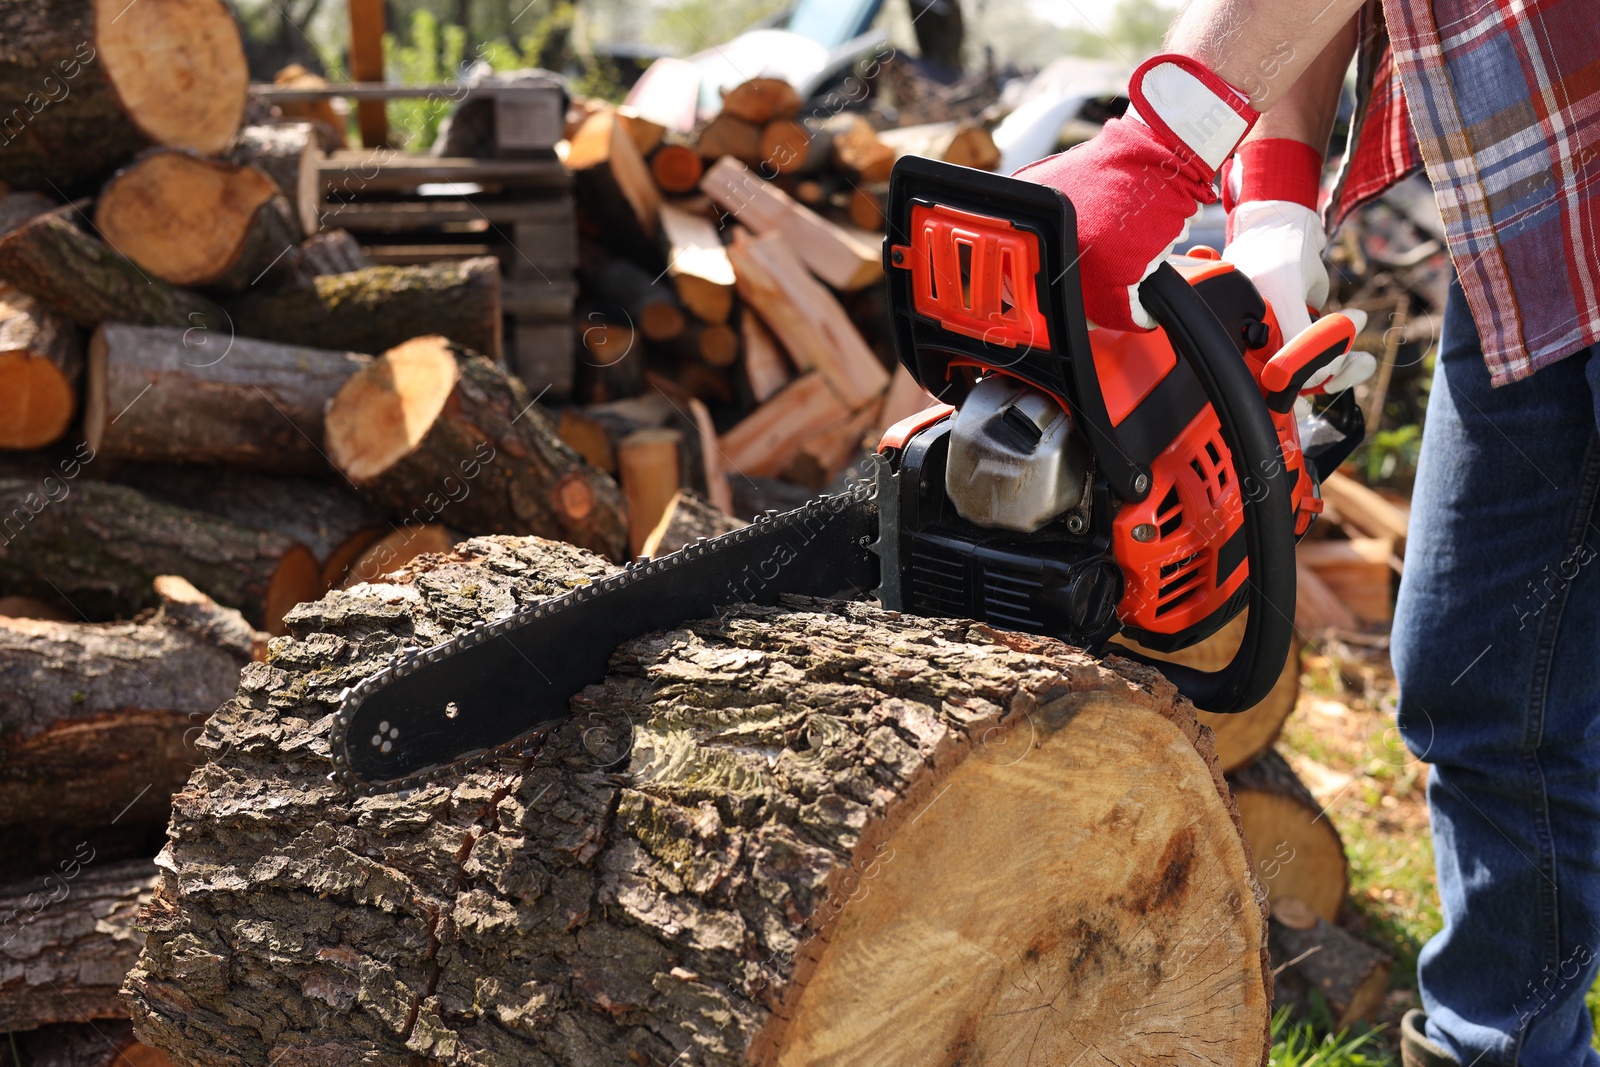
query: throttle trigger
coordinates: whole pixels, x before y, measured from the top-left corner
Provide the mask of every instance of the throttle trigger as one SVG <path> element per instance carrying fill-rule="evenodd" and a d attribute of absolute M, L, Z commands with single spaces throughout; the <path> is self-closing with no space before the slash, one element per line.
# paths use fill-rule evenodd
<path fill-rule="evenodd" d="M 1287 413 L 1310 376 L 1350 350 L 1356 335 L 1355 324 L 1347 316 L 1334 314 L 1322 317 L 1285 344 L 1262 368 L 1258 380 L 1269 409 L 1279 413 Z"/>

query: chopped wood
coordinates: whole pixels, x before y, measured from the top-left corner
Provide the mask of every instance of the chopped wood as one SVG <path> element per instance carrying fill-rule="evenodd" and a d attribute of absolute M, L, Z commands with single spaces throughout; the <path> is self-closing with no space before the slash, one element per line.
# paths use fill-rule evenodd
<path fill-rule="evenodd" d="M 576 393 L 588 403 L 603 403 L 637 395 L 644 390 L 645 373 L 642 355 L 637 349 L 643 344 L 632 325 L 605 320 L 602 313 L 591 311 L 580 318 L 580 341 L 584 351 L 577 372 Z"/>
<path fill-rule="evenodd" d="M 584 692 L 576 719 L 556 727 L 534 761 L 501 761 L 404 796 L 357 799 L 327 780 L 326 715 L 313 715 L 422 634 L 453 634 L 604 574 L 601 562 L 560 544 L 480 538 L 381 595 L 335 594 L 296 613 L 297 639 L 249 681 L 240 711 L 215 721 L 218 751 L 208 771 L 176 797 L 164 882 L 143 954 L 125 983 L 139 1034 L 185 1064 L 223 1050 L 245 1062 L 339 1056 L 399 1061 L 424 1046 L 463 1060 L 548 1058 L 548 1034 L 578 1034 L 590 1062 L 1013 1062 L 1021 1038 L 1037 1062 L 1259 1064 L 1266 1057 L 1269 1005 L 1265 918 L 1232 810 L 1189 706 L 1145 667 L 1110 668 L 1057 642 L 823 601 L 785 612 L 749 606 L 620 647 L 611 677 Z M 1071 995 L 1040 1001 L 1037 975 L 1071 976 Z M 685 1026 L 686 1004 L 713 1004 L 723 1024 Z M 238 818 L 239 796 L 272 809 L 271 819 Z M 955 929 L 971 966 L 950 965 Z M 232 876 L 226 893 L 204 889 L 220 870 Z M 382 872 L 383 908 L 369 897 L 375 872 Z M 1195 1019 L 1224 1020 L 1195 1042 Z M 388 999 L 357 1002 L 380 983 Z"/>
<path fill-rule="evenodd" d="M 1341 520 L 1353 526 L 1361 533 L 1373 538 L 1388 538 L 1393 542 L 1396 554 L 1403 557 L 1408 530 L 1408 516 L 1407 511 L 1356 480 L 1336 471 L 1323 482 L 1321 487 L 1323 497 L 1338 513 Z"/>
<path fill-rule="evenodd" d="M 279 111 L 286 119 L 309 122 L 315 131 L 318 145 L 325 153 L 337 151 L 345 146 L 344 131 L 346 123 L 334 106 L 331 98 L 288 101 L 276 105 Z M 301 89 L 326 89 L 329 83 L 324 78 L 309 71 L 299 64 L 291 64 L 278 71 L 274 78 L 274 85 L 280 88 Z"/>
<path fill-rule="evenodd" d="M 1276 684 L 1263 700 L 1243 712 L 1223 715 L 1197 711 L 1200 721 L 1210 727 L 1215 735 L 1219 763 L 1223 772 L 1230 772 L 1250 762 L 1276 742 L 1288 717 L 1295 708 L 1300 692 L 1300 663 L 1304 642 L 1297 633 Z M 1219 670 L 1231 661 L 1243 638 L 1248 612 L 1242 612 L 1210 637 L 1193 646 L 1174 653 L 1156 652 L 1126 638 L 1116 640 L 1139 649 L 1147 655 L 1208 671 Z"/>
<path fill-rule="evenodd" d="M 819 169 L 830 160 L 830 146 L 826 137 L 813 131 L 804 123 L 794 119 L 784 118 L 769 122 L 762 129 L 759 147 L 761 171 L 764 175 L 787 175 L 808 173 Z"/>
<path fill-rule="evenodd" d="M 571 175 L 579 204 L 591 219 L 604 222 L 607 232 L 615 234 L 620 247 L 654 240 L 657 230 L 660 195 L 648 166 L 612 108 L 602 108 L 591 114 L 571 140 L 565 164 Z"/>
<path fill-rule="evenodd" d="M 1328 922 L 1333 922 L 1348 891 L 1348 867 L 1342 842 L 1324 806 L 1317 801 L 1277 751 L 1271 747 L 1227 776 L 1243 829 L 1255 857 L 1257 874 L 1272 903 L 1285 896 L 1298 898 Z"/>
<path fill-rule="evenodd" d="M 342 573 L 337 588 L 348 589 L 362 583 L 375 582 L 400 570 L 424 554 L 440 555 L 448 552 L 459 539 L 442 523 L 416 524 L 408 521 L 401 526 L 381 535 L 357 556 Z"/>
<path fill-rule="evenodd" d="M 722 159 L 707 172 L 701 187 L 713 200 L 758 234 L 781 233 L 802 261 L 816 276 L 836 289 L 850 291 L 878 282 L 882 277 L 881 257 L 878 246 L 827 220 L 789 197 L 786 193 L 736 161 Z"/>
<path fill-rule="evenodd" d="M 723 112 L 718 115 L 699 132 L 695 148 L 704 160 L 720 160 L 727 157 L 752 166 L 761 163 L 761 126 Z"/>
<path fill-rule="evenodd" d="M 115 459 L 236 465 L 277 472 L 324 473 L 328 465 L 322 451 L 324 408 L 346 379 L 370 363 L 371 356 L 236 337 L 222 340 L 167 327 L 144 327 L 107 323 L 95 331 L 90 343 L 84 434 L 94 452 Z"/>
<path fill-rule="evenodd" d="M 197 329 L 227 335 L 229 318 L 217 304 L 202 296 L 171 285 L 140 270 L 138 266 L 79 226 L 77 206 L 69 204 L 36 217 L 0 237 L 0 278 L 82 327 L 90 330 L 105 320 L 144 325 L 163 325 Z"/>
<path fill-rule="evenodd" d="M 802 105 L 802 100 L 797 90 L 785 79 L 777 77 L 754 77 L 722 92 L 722 112 L 758 125 L 780 118 L 791 118 L 798 114 Z"/>
<path fill-rule="evenodd" d="M 621 559 L 627 544 L 627 505 L 615 482 L 563 443 L 523 385 L 486 359 L 454 349 L 445 338 L 421 337 L 391 349 L 347 381 L 329 403 L 325 422 L 327 455 L 363 496 L 394 513 L 423 522 L 440 521 L 465 533 L 516 533 L 560 538 Z"/>
<path fill-rule="evenodd" d="M 733 471 L 749 475 L 774 476 L 781 474 L 798 455 L 803 444 L 819 433 L 845 422 L 851 413 L 820 372 L 810 372 L 797 378 L 764 404 L 748 415 L 719 439 L 720 450 Z"/>
<path fill-rule="evenodd" d="M 989 131 L 971 123 L 942 122 L 897 128 L 880 132 L 878 138 L 895 151 L 896 156 L 915 155 L 982 170 L 994 170 L 1000 164 L 1000 154 Z"/>
<path fill-rule="evenodd" d="M 407 267 L 381 266 L 315 278 L 312 287 L 250 293 L 231 306 L 238 335 L 295 344 L 368 353 L 379 353 L 420 335 L 439 334 L 464 347 L 498 361 L 502 356 L 502 325 L 499 265 L 491 256 L 458 262 Z M 6 241 L 0 241 L 0 275 L 3 271 Z"/>
<path fill-rule="evenodd" d="M 673 498 L 641 548 L 640 555 L 653 559 L 672 553 L 702 538 L 714 537 L 744 527 L 746 523 L 724 512 L 690 489 L 680 489 Z"/>
<path fill-rule="evenodd" d="M 652 277 L 651 272 L 626 259 L 611 258 L 598 269 L 585 275 L 590 295 L 598 301 L 613 305 L 622 313 L 620 317 L 650 340 L 665 341 L 680 335 L 685 329 L 686 321 L 672 286 Z"/>
<path fill-rule="evenodd" d="M 895 150 L 883 142 L 871 124 L 857 115 L 847 113 L 830 121 L 825 127 L 829 131 L 832 157 L 835 166 L 862 182 L 883 182 L 889 179 L 896 157 Z"/>
<path fill-rule="evenodd" d="M 564 442 L 581 455 L 589 464 L 614 475 L 617 471 L 616 458 L 610 435 L 603 423 L 589 416 L 577 408 L 566 408 L 561 411 L 558 422 L 558 434 Z"/>
<path fill-rule="evenodd" d="M 1375 1023 L 1388 991 L 1392 962 L 1389 956 L 1315 913 L 1309 906 L 1293 897 L 1282 897 L 1272 904 L 1269 926 L 1269 944 L 1274 970 L 1274 1008 L 1287 1006 L 1303 1017 L 1313 1010 L 1312 990 L 1321 995 L 1335 1030 L 1342 1031 L 1359 1023 Z"/>
<path fill-rule="evenodd" d="M 170 0 L 131 7 L 116 0 L 62 0 L 45 5 L 32 0 L 8 0 L 0 5 L 0 41 L 6 42 L 0 73 L 0 98 L 8 101 L 0 147 L 0 179 L 15 188 L 78 194 L 88 189 L 149 144 L 164 144 L 214 155 L 225 150 L 241 122 L 248 88 L 248 68 L 235 18 L 222 0 Z"/>
<path fill-rule="evenodd" d="M 741 320 L 741 346 L 743 353 L 743 367 L 752 396 L 758 404 L 767 401 L 792 379 L 793 371 L 769 328 L 754 313 L 745 313 Z"/>
<path fill-rule="evenodd" d="M 679 452 L 682 436 L 676 429 L 659 428 L 636 431 L 617 443 L 616 453 L 620 484 L 628 499 L 630 524 L 629 531 L 630 554 L 636 556 L 642 553 L 646 541 L 678 491 L 680 480 Z"/>
<path fill-rule="evenodd" d="M 375 264 L 357 241 L 347 230 L 333 229 L 313 234 L 302 241 L 293 255 L 292 273 L 295 283 L 312 287 L 317 276 L 341 274 L 364 269 Z M 430 259 L 445 258 L 437 253 Z M 470 255 L 461 258 L 474 258 Z"/>
<path fill-rule="evenodd" d="M 122 978 L 136 961 L 145 939 L 136 922 L 141 908 L 149 903 L 161 878 L 150 859 L 96 864 L 93 846 L 69 846 L 50 874 L 0 885 L 0 937 L 4 937 L 4 981 L 0 981 L 0 1030 L 18 1031 L 59 1023 L 127 1017 L 118 995 Z"/>
<path fill-rule="evenodd" d="M 693 332 L 697 354 L 708 364 L 718 367 L 732 366 L 738 360 L 740 349 L 740 335 L 730 326 L 723 324 L 700 324 Z"/>
<path fill-rule="evenodd" d="M 887 430 L 904 419 L 932 407 L 938 406 L 939 402 L 924 390 L 904 365 L 897 362 L 885 398 L 878 422 L 878 437 L 882 437 Z"/>
<path fill-rule="evenodd" d="M 22 450 L 42 448 L 62 438 L 76 413 L 84 359 L 83 339 L 74 325 L 23 292 L 0 286 L 0 448 Z"/>
<path fill-rule="evenodd" d="M 886 228 L 887 218 L 888 184 L 880 182 L 857 187 L 851 191 L 848 207 L 848 217 L 853 225 L 865 231 L 882 233 Z"/>
<path fill-rule="evenodd" d="M 1391 583 L 1390 559 L 1394 552 L 1392 539 L 1383 538 L 1328 539 L 1303 542 L 1297 549 L 1297 559 L 1317 575 L 1343 604 L 1349 608 L 1363 624 L 1392 621 L 1394 604 Z"/>
<path fill-rule="evenodd" d="M 1297 588 L 1295 627 L 1301 634 L 1316 635 L 1330 628 L 1352 632 L 1360 630 L 1361 624 L 1353 612 L 1315 572 L 1302 561 L 1296 560 Z"/>
<path fill-rule="evenodd" d="M 323 154 L 314 125 L 309 122 L 284 122 L 268 125 L 250 125 L 240 130 L 226 158 L 236 164 L 254 166 L 268 175 L 293 207 L 302 238 L 315 235 L 320 228 L 322 186 L 318 163 Z"/>
<path fill-rule="evenodd" d="M 731 513 L 732 497 L 728 482 L 726 463 L 719 446 L 719 439 L 708 408 L 701 399 L 652 374 L 647 377 L 656 397 L 666 400 L 669 412 L 663 423 L 675 426 L 683 436 L 680 468 L 685 476 L 685 487 L 702 488 L 713 506 Z M 695 477 L 698 468 L 699 483 Z"/>
<path fill-rule="evenodd" d="M 833 294 L 811 276 L 782 235 L 775 233 L 753 238 L 737 231 L 730 253 L 740 295 L 761 316 L 799 366 L 816 368 L 851 411 L 880 396 L 889 383 L 889 374 L 863 340 Z"/>
<path fill-rule="evenodd" d="M 826 488 L 853 462 L 877 442 L 871 431 L 878 419 L 880 403 L 869 403 L 832 428 L 817 433 L 801 445 L 798 456 L 784 474 L 787 479 L 820 491 Z"/>
<path fill-rule="evenodd" d="M 650 159 L 649 165 L 652 176 L 663 191 L 670 194 L 691 194 L 698 186 L 704 171 L 704 163 L 698 151 L 686 145 L 670 143 L 661 146 Z"/>
<path fill-rule="evenodd" d="M 648 157 L 660 147 L 667 131 L 665 126 L 642 116 L 629 107 L 624 106 L 617 109 L 617 117 L 623 128 L 633 142 L 640 156 Z"/>
<path fill-rule="evenodd" d="M 736 278 L 717 228 L 710 220 L 672 205 L 662 205 L 660 219 L 668 262 L 667 271 L 684 306 L 705 323 L 726 323 L 731 315 Z"/>
<path fill-rule="evenodd" d="M 181 575 L 223 604 L 240 609 L 253 626 L 280 634 L 282 615 L 297 603 L 321 595 L 320 570 L 310 549 L 276 533 L 239 526 L 203 513 L 164 504 L 136 490 L 80 477 L 90 452 L 79 451 L 82 461 L 62 461 L 60 472 L 42 479 L 0 478 L 0 535 L 6 542 L 0 557 L 0 583 L 13 592 L 49 599 L 63 598 L 88 618 L 127 616 L 158 603 L 151 583 L 159 574 Z"/>

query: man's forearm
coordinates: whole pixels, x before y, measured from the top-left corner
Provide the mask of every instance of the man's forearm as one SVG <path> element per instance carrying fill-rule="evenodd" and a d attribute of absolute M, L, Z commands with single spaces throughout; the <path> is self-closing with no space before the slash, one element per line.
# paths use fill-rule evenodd
<path fill-rule="evenodd" d="M 1175 21 L 1167 37 L 1167 50 L 1196 59 L 1225 81 L 1247 95 L 1253 108 L 1265 112 L 1286 95 L 1313 66 L 1323 75 L 1338 62 L 1336 56 L 1330 56 L 1328 46 L 1337 37 L 1347 36 L 1353 49 L 1353 17 L 1364 0 L 1191 0 Z M 1294 136 L 1311 144 L 1316 130 L 1307 127 L 1305 137 L 1282 131 L 1266 136 Z M 1347 50 L 1335 78 L 1342 78 L 1350 54 Z M 1307 84 L 1302 90 L 1314 94 L 1327 86 Z M 1333 82 L 1336 101 L 1337 80 Z"/>
<path fill-rule="evenodd" d="M 1356 20 L 1352 17 L 1296 81 L 1276 101 L 1272 109 L 1263 114 L 1247 137 L 1246 142 L 1277 138 L 1289 138 L 1311 146 L 1320 155 L 1326 156 L 1337 111 L 1341 88 L 1356 47 Z"/>

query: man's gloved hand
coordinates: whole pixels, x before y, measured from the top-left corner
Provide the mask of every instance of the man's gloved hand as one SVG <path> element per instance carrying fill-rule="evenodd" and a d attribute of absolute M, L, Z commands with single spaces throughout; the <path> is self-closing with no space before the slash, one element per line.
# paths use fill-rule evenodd
<path fill-rule="evenodd" d="M 1089 142 L 1021 168 L 1015 176 L 1062 190 L 1076 210 L 1079 263 L 1087 317 L 1094 326 L 1126 330 L 1154 328 L 1155 322 L 1138 301 L 1137 288 L 1187 234 L 1189 224 L 1205 205 L 1216 201 L 1213 178 L 1258 116 L 1246 97 L 1188 56 L 1159 55 L 1141 65 L 1130 80 L 1128 114 L 1112 120 Z"/>
<path fill-rule="evenodd" d="M 1310 308 L 1320 308 L 1329 295 L 1329 280 L 1321 255 L 1328 241 L 1317 205 L 1322 161 L 1320 154 L 1304 143 L 1288 139 L 1261 139 L 1242 146 L 1224 171 L 1223 198 L 1228 211 L 1228 242 L 1221 256 L 1248 276 L 1274 310 L 1285 342 L 1311 325 Z M 1305 382 L 1303 393 L 1337 393 L 1370 377 L 1376 364 L 1369 353 L 1353 351 L 1335 360 Z M 1358 313 L 1339 312 L 1354 318 Z"/>

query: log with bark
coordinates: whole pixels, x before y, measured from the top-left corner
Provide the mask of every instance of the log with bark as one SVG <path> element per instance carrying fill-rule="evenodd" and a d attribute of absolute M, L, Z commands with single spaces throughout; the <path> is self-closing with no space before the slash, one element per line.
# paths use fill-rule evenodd
<path fill-rule="evenodd" d="M 760 126 L 774 119 L 792 118 L 799 113 L 803 102 L 797 90 L 785 78 L 758 76 L 749 79 L 731 88 L 722 91 L 722 112 Z"/>
<path fill-rule="evenodd" d="M 94 223 L 102 238 L 148 273 L 176 285 L 210 287 L 237 293 L 284 270 L 284 262 L 302 238 L 299 218 L 272 178 L 258 168 L 161 147 L 142 154 L 108 181 L 96 202 Z"/>
<path fill-rule="evenodd" d="M 646 540 L 640 554 L 652 558 L 657 558 L 674 552 L 702 538 L 715 537 L 747 525 L 713 505 L 694 490 L 680 489 L 673 498 Z"/>
<path fill-rule="evenodd" d="M 293 207 L 303 238 L 316 234 L 320 226 L 322 184 L 317 164 L 323 154 L 313 124 L 308 122 L 285 122 L 269 125 L 253 125 L 242 128 L 227 157 L 233 163 L 257 167 L 271 178 Z"/>
<path fill-rule="evenodd" d="M 410 643 L 429 644 L 609 571 L 598 559 L 558 543 L 485 538 L 464 543 L 452 559 L 358 594 L 335 594 L 292 615 L 296 639 L 245 672 L 238 698 L 209 721 L 201 743 L 216 754 L 176 799 L 165 880 L 145 914 L 147 945 L 126 983 L 139 1037 L 185 1063 L 362 1062 L 657 1064 L 1017 1062 L 1068 1063 L 1090 1053 L 1117 1065 L 1265 1063 L 1270 993 L 1263 907 L 1207 735 L 1169 684 L 1131 662 L 1112 668 L 1055 642 L 819 601 L 741 610 L 626 644 L 536 756 L 502 762 L 407 795 L 355 800 L 329 781 L 325 737 L 340 693 Z"/>
<path fill-rule="evenodd" d="M 660 195 L 647 164 L 613 108 L 605 106 L 589 115 L 571 139 L 564 165 L 572 173 L 573 187 L 578 204 L 592 222 L 600 227 L 619 253 L 655 239 Z"/>
<path fill-rule="evenodd" d="M 0 590 L 66 603 L 88 619 L 122 618 L 159 603 L 150 583 L 161 574 L 178 574 L 225 605 L 238 608 L 253 625 L 278 634 L 283 614 L 294 605 L 321 593 L 320 567 L 309 549 L 279 534 L 237 525 L 202 513 L 164 504 L 134 489 L 81 476 L 85 463 L 76 462 L 74 476 L 52 474 L 41 479 L 0 477 Z"/>
<path fill-rule="evenodd" d="M 1258 875 L 1272 902 L 1284 897 L 1296 897 L 1329 922 L 1333 922 L 1348 891 L 1348 864 L 1342 843 L 1325 806 L 1318 802 L 1275 748 L 1267 750 L 1250 763 L 1233 771 L 1228 778 L 1246 834 L 1255 853 Z"/>
<path fill-rule="evenodd" d="M 202 721 L 234 693 L 242 665 L 265 655 L 266 635 L 252 629 L 238 612 L 220 606 L 179 577 L 162 575 L 152 585 L 162 607 L 149 617 L 132 622 L 90 623 L 0 617 L 0 777 L 0 848 L 11 876 L 52 867 L 52 854 L 85 839 L 106 858 L 145 853 L 160 836 L 170 812 L 170 799 L 203 758 L 192 744 Z"/>
<path fill-rule="evenodd" d="M 0 4 L 0 99 L 7 101 L 7 112 L 0 120 L 0 180 L 16 188 L 63 191 L 70 196 L 86 190 L 148 144 L 164 144 L 215 154 L 226 148 L 243 116 L 248 83 L 247 63 L 233 16 L 221 0 L 171 0 L 131 6 L 119 0 L 62 0 L 43 5 L 34 0 L 7 0 Z"/>
<path fill-rule="evenodd" d="M 163 325 L 230 336 L 230 319 L 215 302 L 152 276 L 80 225 L 78 207 L 66 205 L 31 219 L 0 237 L 0 278 L 37 299 L 40 303 L 89 330 L 106 320 L 142 325 Z"/>
<path fill-rule="evenodd" d="M 716 226 L 707 219 L 671 205 L 662 205 L 660 219 L 668 261 L 667 272 L 675 287 L 682 305 L 703 321 L 710 323 L 727 323 L 732 312 L 735 281 L 734 273 Z"/>
<path fill-rule="evenodd" d="M 627 322 L 650 341 L 667 341 L 683 333 L 686 322 L 672 286 L 652 276 L 651 272 L 625 259 L 613 258 L 584 274 L 590 296 L 608 308 L 609 317 Z"/>
<path fill-rule="evenodd" d="M 1384 953 L 1323 918 L 1298 899 L 1285 896 L 1272 903 L 1269 927 L 1269 946 L 1275 969 L 1275 1007 L 1287 1006 L 1301 1016 L 1313 1014 L 1313 991 L 1320 996 L 1335 1030 L 1342 1030 L 1363 1022 L 1374 1022 L 1388 992 L 1392 960 Z"/>
<path fill-rule="evenodd" d="M 14 1031 L 67 1022 L 127 1018 L 118 994 L 122 979 L 138 957 L 144 938 L 134 923 L 141 907 L 150 901 L 158 879 L 154 862 L 145 858 L 113 863 L 99 862 L 92 846 L 69 846 L 50 875 L 18 881 L 0 887 L 0 1029 Z"/>
<path fill-rule="evenodd" d="M 62 438 L 77 410 L 84 355 L 82 336 L 75 326 L 26 294 L 8 287 L 0 287 L 0 448 L 26 450 L 42 448 Z"/>
<path fill-rule="evenodd" d="M 162 1053 L 137 1041 L 133 1034 L 131 1021 L 124 1019 L 80 1023 L 55 1024 L 13 1034 L 23 1067 L 172 1067 L 170 1060 Z"/>
<path fill-rule="evenodd" d="M 328 469 L 322 450 L 324 409 L 341 384 L 372 360 L 365 355 L 236 337 L 223 339 L 198 335 L 203 345 L 190 347 L 196 336 L 180 329 L 106 323 L 94 332 L 90 345 L 84 433 L 92 449 L 108 459 L 233 465 L 286 473 L 323 473 Z"/>
<path fill-rule="evenodd" d="M 443 337 L 422 337 L 396 347 L 350 378 L 330 402 L 326 419 L 326 450 L 330 459 L 362 494 L 391 513 L 424 522 L 440 521 L 466 533 L 532 533 L 558 537 L 620 559 L 627 550 L 627 505 L 617 484 L 564 443 L 521 383 L 484 358 L 454 349 Z"/>
<path fill-rule="evenodd" d="M 493 256 L 418 266 L 376 266 L 342 274 L 317 277 L 311 287 L 249 294 L 231 306 L 238 335 L 304 345 L 377 354 L 418 336 L 440 334 L 466 348 L 498 361 L 503 353 L 499 263 Z"/>
<path fill-rule="evenodd" d="M 649 163 L 651 175 L 663 191 L 670 194 L 690 194 L 697 188 L 704 171 L 704 161 L 695 149 L 683 144 L 669 143 L 661 146 L 650 158 Z"/>

